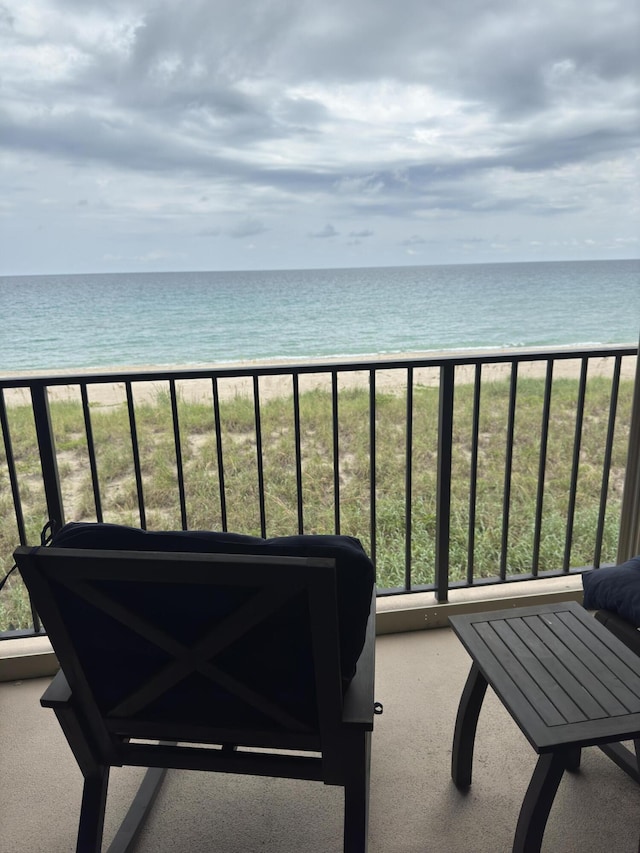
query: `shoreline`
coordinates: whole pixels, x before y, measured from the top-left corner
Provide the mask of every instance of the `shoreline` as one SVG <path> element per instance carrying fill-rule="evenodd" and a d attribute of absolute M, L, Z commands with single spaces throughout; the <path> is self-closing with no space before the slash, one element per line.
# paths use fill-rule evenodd
<path fill-rule="evenodd" d="M 135 364 L 110 364 L 99 366 L 49 368 L 45 369 L 0 369 L 0 379 L 19 378 L 79 376 L 89 374 L 100 375 L 146 372 L 155 372 L 228 370 L 269 367 L 290 367 L 303 365 L 354 364 L 369 362 L 421 361 L 425 360 L 451 358 L 459 359 L 483 357 L 507 358 L 520 355 L 539 354 L 542 361 L 548 352 L 592 352 L 595 358 L 602 351 L 607 351 L 613 348 L 630 348 L 638 346 L 635 341 L 608 343 L 585 342 L 532 346 L 505 346 L 459 347 L 444 349 L 412 350 L 394 352 L 298 357 L 283 356 L 210 362 L 197 362 L 181 363 L 177 362 L 155 363 L 143 362 Z"/>
<path fill-rule="evenodd" d="M 503 357 L 543 352 L 540 348 L 486 349 L 472 350 L 450 350 L 434 352 L 412 352 L 345 359 L 341 357 L 294 359 L 249 360 L 193 366 L 179 365 L 151 365 L 66 369 L 46 373 L 39 371 L 0 371 L 0 379 L 24 379 L 92 375 L 107 376 L 146 373 L 168 374 L 177 371 L 252 370 L 258 368 L 283 368 L 283 372 L 260 377 L 259 388 L 261 400 L 292 396 L 293 388 L 289 368 L 301 365 L 305 366 L 373 362 L 379 364 L 418 360 L 449 358 L 473 358 L 479 355 Z M 108 408 L 125 404 L 126 396 L 124 381 L 105 381 L 87 386 L 91 407 Z M 181 397 L 188 402 L 207 402 L 212 399 L 211 380 L 207 378 L 177 378 L 176 383 Z M 383 393 L 402 393 L 406 390 L 407 372 L 403 366 L 385 369 L 383 365 L 376 370 L 376 390 Z M 249 397 L 253 394 L 253 376 L 220 377 L 218 381 L 220 400 L 225 401 L 238 396 Z M 137 380 L 133 386 L 135 403 L 153 403 L 158 394 L 169 389 L 166 377 L 147 380 Z M 299 393 L 319 389 L 331 390 L 331 374 L 307 372 L 299 376 Z M 346 390 L 368 387 L 369 370 L 352 370 L 339 374 L 339 389 Z M 580 376 L 581 358 L 563 358 L 554 363 L 554 378 L 576 379 Z M 614 356 L 598 355 L 597 350 L 590 359 L 588 376 L 612 376 Z M 50 401 L 80 400 L 79 385 L 61 383 L 49 387 Z M 439 366 L 414 368 L 414 385 L 436 387 L 439 383 Z M 546 362 L 542 354 L 541 359 L 523 362 L 519 365 L 518 376 L 530 378 L 545 378 Z M 483 382 L 504 380 L 510 377 L 510 363 L 484 364 L 482 374 Z M 6 405 L 30 405 L 30 395 L 27 387 L 4 389 Z M 475 370 L 474 365 L 457 365 L 456 370 L 456 384 L 468 384 L 474 382 Z M 620 380 L 634 379 L 636 374 L 636 357 L 623 357 Z M 581 351 L 574 345 L 552 347 L 554 351 Z"/>

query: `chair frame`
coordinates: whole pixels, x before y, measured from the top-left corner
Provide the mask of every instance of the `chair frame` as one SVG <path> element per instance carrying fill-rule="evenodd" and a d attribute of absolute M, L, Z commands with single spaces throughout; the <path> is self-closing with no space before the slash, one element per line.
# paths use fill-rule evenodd
<path fill-rule="evenodd" d="M 364 648 L 358 661 L 356 674 L 342 695 L 335 559 L 231 554 L 88 550 L 22 546 L 15 551 L 15 558 L 62 667 L 42 697 L 41 704 L 54 711 L 85 779 L 76 853 L 100 853 L 110 767 L 128 765 L 150 768 L 108 852 L 127 853 L 132 847 L 155 798 L 167 768 L 174 768 L 313 780 L 344 787 L 344 853 L 367 853 L 371 734 L 373 727 L 374 697 L 375 588 L 373 592 Z M 308 604 L 315 681 L 318 725 L 312 728 L 237 680 L 231 680 L 211 662 L 215 656 L 291 598 L 302 592 Z M 59 583 L 170 654 L 174 659 L 114 707 L 101 712 L 55 598 Z M 260 591 L 190 648 L 92 586 L 91 581 L 110 580 L 174 583 L 249 586 Z M 279 724 L 276 731 L 140 719 L 145 706 L 194 670 L 217 683 Z"/>
<path fill-rule="evenodd" d="M 593 616 L 615 636 L 636 654 L 640 655 L 640 629 L 617 614 L 606 610 L 598 610 Z M 599 748 L 605 754 L 636 782 L 640 784 L 640 738 L 635 738 L 632 749 L 622 743 L 601 744 Z"/>

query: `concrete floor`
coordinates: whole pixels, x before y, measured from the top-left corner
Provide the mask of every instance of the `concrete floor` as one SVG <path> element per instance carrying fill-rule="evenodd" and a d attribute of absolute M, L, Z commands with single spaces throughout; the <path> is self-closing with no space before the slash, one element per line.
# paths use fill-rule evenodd
<path fill-rule="evenodd" d="M 450 780 L 451 737 L 458 701 L 469 667 L 469 657 L 448 628 L 382 636 L 377 639 L 376 698 L 384 704 L 384 715 L 375 719 L 372 759 L 370 853 L 509 853 L 518 813 L 537 756 L 492 693 L 488 690 L 477 731 L 473 786 L 466 795 L 457 791 Z M 135 853 L 187 852 L 260 853 L 341 852 L 342 791 L 319 783 L 170 771 L 138 844 Z M 74 850 L 81 791 L 81 776 L 52 712 L 41 708 L 38 700 L 49 679 L 0 683 L 0 853 L 67 853 Z M 543 847 L 544 853 L 639 853 L 640 819 L 640 789 L 596 748 L 585 750 L 580 772 L 563 778 L 548 822 Z M 141 775 L 139 769 L 125 768 L 112 771 L 105 837 L 105 851 Z"/>

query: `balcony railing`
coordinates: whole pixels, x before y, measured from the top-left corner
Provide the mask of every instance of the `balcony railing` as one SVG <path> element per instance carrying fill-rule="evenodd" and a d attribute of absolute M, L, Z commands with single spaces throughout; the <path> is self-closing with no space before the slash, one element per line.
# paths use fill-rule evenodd
<path fill-rule="evenodd" d="M 0 378 L 0 568 L 8 571 L 16 544 L 38 544 L 40 529 L 48 520 L 55 529 L 70 520 L 112 521 L 157 529 L 206 527 L 269 536 L 312 532 L 349 534 L 360 538 L 377 565 L 380 594 L 433 590 L 437 602 L 446 602 L 450 588 L 566 574 L 615 560 L 637 346 L 531 350 L 378 361 L 283 364 L 268 366 Z M 25 594 L 16 580 L 0 595 L 0 626 L 7 636 L 41 631 L 36 613 L 15 603 Z"/>

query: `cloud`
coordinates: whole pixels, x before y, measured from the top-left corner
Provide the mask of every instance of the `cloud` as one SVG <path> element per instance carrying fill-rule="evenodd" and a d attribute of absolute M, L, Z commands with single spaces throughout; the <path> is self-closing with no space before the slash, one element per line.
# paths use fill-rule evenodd
<path fill-rule="evenodd" d="M 8 9 L 4 3 L 0 3 L 0 30 L 5 29 L 12 29 L 14 24 L 14 17 L 9 8 Z"/>
<path fill-rule="evenodd" d="M 266 226 L 260 221 L 256 219 L 249 218 L 242 221 L 227 230 L 226 234 L 235 239 L 242 239 L 260 234 L 267 230 Z"/>
<path fill-rule="evenodd" d="M 410 237 L 400 242 L 402 246 L 408 247 L 412 247 L 426 244 L 428 242 L 423 238 L 415 234 Z"/>
<path fill-rule="evenodd" d="M 159 249 L 152 249 L 140 255 L 131 255 L 106 253 L 103 257 L 103 260 L 109 263 L 117 263 L 126 262 L 141 263 L 147 265 L 153 265 L 159 262 L 166 262 L 174 260 L 184 260 L 185 256 L 183 253 L 170 252 Z"/>
<path fill-rule="evenodd" d="M 568 245 L 584 246 L 596 223 L 603 235 L 592 251 L 617 251 L 615 239 L 629 240 L 637 206 L 638 90 L 637 36 L 640 14 L 635 0 L 543 1 L 528 6 L 508 0 L 457 0 L 437 4 L 414 0 L 392 0 L 312 3 L 308 0 L 245 0 L 242 17 L 227 0 L 164 1 L 142 0 L 29 0 L 11 5 L 0 0 L 0 78 L 4 82 L 0 115 L 0 195 L 15 215 L 7 250 L 0 261 L 18 267 L 35 262 L 19 248 L 27 245 L 26 224 L 39 218 L 44 196 L 59 211 L 55 221 L 41 220 L 60 235 L 37 261 L 47 267 L 71 256 L 79 222 L 91 235 L 96 267 L 119 239 L 140 239 L 140 249 L 125 256 L 144 258 L 158 243 L 190 258 L 196 269 L 211 263 L 244 264 L 244 239 L 269 231 L 269 240 L 256 241 L 255 263 L 307 266 L 315 261 L 308 238 L 340 237 L 333 224 L 317 230 L 317 222 L 339 222 L 346 239 L 327 240 L 335 265 L 402 261 L 407 238 L 428 221 L 443 258 L 455 257 L 456 241 L 491 226 L 528 236 L 520 245 L 548 246 L 560 228 Z M 190 235 L 228 236 L 207 256 L 207 240 L 185 249 Z"/>
<path fill-rule="evenodd" d="M 332 224 L 327 224 L 320 231 L 314 232 L 309 233 L 309 237 L 323 239 L 338 236 L 339 233 Z"/>

